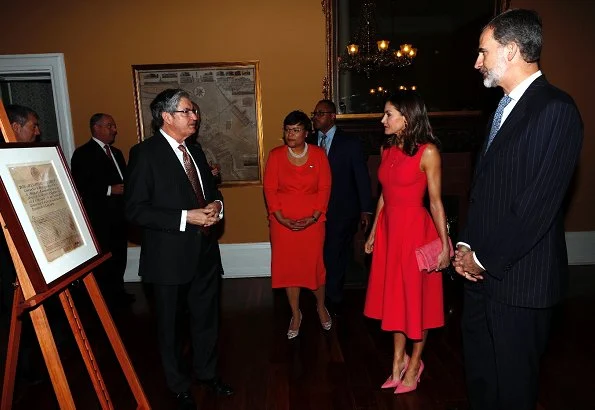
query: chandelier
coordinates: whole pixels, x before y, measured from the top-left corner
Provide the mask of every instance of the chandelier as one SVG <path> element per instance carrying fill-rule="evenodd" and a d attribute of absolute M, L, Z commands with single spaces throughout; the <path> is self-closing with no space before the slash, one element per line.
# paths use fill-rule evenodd
<path fill-rule="evenodd" d="M 341 70 L 352 71 L 359 73 L 365 73 L 369 79 L 372 72 L 385 68 L 391 68 L 404 67 L 410 65 L 418 50 L 409 44 L 402 44 L 398 50 L 394 50 L 390 49 L 388 40 L 376 40 L 376 22 L 374 14 L 375 4 L 374 0 L 363 0 L 360 15 L 359 24 L 352 44 L 347 45 L 347 49 L 339 59 L 339 67 Z"/>

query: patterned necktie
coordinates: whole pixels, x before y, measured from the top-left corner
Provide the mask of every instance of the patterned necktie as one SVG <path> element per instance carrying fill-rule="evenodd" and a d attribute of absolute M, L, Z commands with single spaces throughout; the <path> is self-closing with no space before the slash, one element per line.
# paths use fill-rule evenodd
<path fill-rule="evenodd" d="M 320 147 L 324 149 L 327 154 L 328 154 L 327 145 L 327 136 L 326 134 L 322 134 L 320 138 Z"/>
<path fill-rule="evenodd" d="M 485 151 L 487 152 L 501 125 L 503 112 L 505 108 L 512 100 L 508 95 L 504 95 L 500 101 L 496 110 L 492 124 L 492 125 Z"/>
<path fill-rule="evenodd" d="M 108 144 L 105 144 L 104 147 L 105 150 L 107 155 L 110 160 L 113 160 L 112 157 L 113 159 L 110 147 Z"/>
<path fill-rule="evenodd" d="M 200 183 L 197 171 L 192 160 L 189 155 L 185 146 L 183 145 L 179 145 L 178 148 L 182 151 L 183 155 L 183 162 L 185 171 L 190 181 L 199 203 L 199 207 L 203 208 L 207 205 Z"/>

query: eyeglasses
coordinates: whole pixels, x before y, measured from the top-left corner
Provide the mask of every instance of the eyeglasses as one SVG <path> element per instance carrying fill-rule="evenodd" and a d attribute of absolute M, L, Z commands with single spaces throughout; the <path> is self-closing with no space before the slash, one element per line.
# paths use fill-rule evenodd
<path fill-rule="evenodd" d="M 305 130 L 303 129 L 305 128 L 284 128 L 284 133 L 289 134 L 298 134 Z"/>
<path fill-rule="evenodd" d="M 180 113 L 184 115 L 184 116 L 188 116 L 192 113 L 198 116 L 198 110 L 196 109 L 186 109 L 182 110 L 175 110 L 171 112 L 174 113 Z"/>
<path fill-rule="evenodd" d="M 311 113 L 312 117 L 319 117 L 324 115 L 325 114 L 334 114 L 334 112 L 326 111 L 316 111 Z"/>

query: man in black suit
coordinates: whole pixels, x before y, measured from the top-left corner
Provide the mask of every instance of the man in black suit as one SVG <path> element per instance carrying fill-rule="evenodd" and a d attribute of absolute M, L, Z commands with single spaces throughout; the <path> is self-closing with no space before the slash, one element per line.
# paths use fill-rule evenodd
<path fill-rule="evenodd" d="M 90 129 L 92 138 L 86 143 L 75 150 L 71 162 L 72 173 L 75 184 L 80 194 L 92 227 L 103 252 L 112 252 L 112 257 L 103 264 L 95 269 L 95 274 L 103 294 L 110 306 L 134 302 L 134 295 L 124 292 L 124 276 L 127 259 L 127 229 L 124 210 L 124 189 L 123 178 L 126 168 L 125 160 L 121 151 L 113 146 L 117 133 L 116 123 L 111 115 L 103 113 L 97 113 L 90 117 Z"/>
<path fill-rule="evenodd" d="M 331 192 L 327 211 L 326 232 L 324 246 L 324 260 L 326 268 L 326 298 L 327 304 L 334 314 L 339 313 L 343 298 L 343 288 L 347 267 L 353 253 L 353 239 L 360 223 L 364 230 L 368 228 L 372 212 L 371 187 L 367 166 L 361 143 L 358 138 L 345 133 L 335 125 L 336 115 L 336 106 L 331 100 L 321 100 L 317 104 L 312 115 L 313 124 L 317 134 L 308 138 L 307 142 L 322 147 L 326 150 L 330 165 L 332 177 Z"/>
<path fill-rule="evenodd" d="M 488 136 L 478 159 L 471 188 L 467 227 L 462 232 L 454 264 L 457 272 L 466 279 L 462 325 L 467 383 L 470 404 L 474 410 L 534 410 L 537 402 L 539 359 L 546 346 L 553 306 L 561 299 L 568 269 L 562 203 L 578 160 L 583 136 L 583 126 L 577 107 L 569 95 L 549 84 L 538 68 L 542 43 L 542 28 L 539 16 L 533 11 L 517 9 L 508 11 L 494 18 L 484 29 L 480 38 L 479 53 L 475 66 L 483 75 L 485 87 L 501 87 L 505 93 L 490 123 Z"/>
<path fill-rule="evenodd" d="M 190 392 L 191 378 L 182 369 L 181 345 L 176 336 L 176 323 L 182 320 L 183 308 L 189 311 L 193 354 L 192 369 L 194 376 L 214 390 L 218 395 L 232 395 L 233 390 L 216 378 L 220 272 L 217 240 L 210 230 L 223 217 L 223 205 L 220 194 L 215 185 L 205 155 L 199 145 L 185 143 L 186 139 L 196 131 L 198 115 L 187 92 L 180 89 L 168 89 L 158 94 L 150 106 L 154 122 L 160 129 L 155 135 L 132 148 L 126 182 L 126 214 L 129 221 L 140 226 L 143 230 L 139 272 L 145 282 L 152 283 L 155 295 L 157 322 L 161 357 L 168 387 L 176 395 L 180 408 L 196 408 Z"/>

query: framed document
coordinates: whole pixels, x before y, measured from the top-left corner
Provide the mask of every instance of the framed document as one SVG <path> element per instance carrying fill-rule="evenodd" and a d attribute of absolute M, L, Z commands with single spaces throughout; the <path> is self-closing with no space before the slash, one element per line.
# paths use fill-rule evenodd
<path fill-rule="evenodd" d="M 32 144 L 12 143 L 0 146 L 0 210 L 33 284 L 38 289 L 66 276 L 82 264 L 99 255 L 99 250 L 61 150 L 56 144 Z"/>
<path fill-rule="evenodd" d="M 243 62 L 193 63 L 180 64 L 132 65 L 135 96 L 135 103 L 139 141 L 151 137 L 155 131 L 152 127 L 152 115 L 149 106 L 151 102 L 160 92 L 170 88 L 181 88 L 188 92 L 200 109 L 198 140 L 209 162 L 221 170 L 223 185 L 261 184 L 263 172 L 263 142 L 259 65 L 257 61 Z"/>

